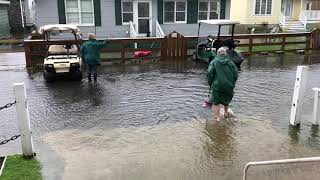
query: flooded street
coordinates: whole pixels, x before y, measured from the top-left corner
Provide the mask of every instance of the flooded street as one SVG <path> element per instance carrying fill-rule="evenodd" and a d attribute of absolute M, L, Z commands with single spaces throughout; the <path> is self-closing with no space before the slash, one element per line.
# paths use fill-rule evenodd
<path fill-rule="evenodd" d="M 0 58 L 0 105 L 14 101 L 12 84 L 16 82 L 24 82 L 26 86 L 31 123 L 37 156 L 43 164 L 43 172 L 46 179 L 67 179 L 154 180 L 169 180 L 174 179 L 197 180 L 230 180 L 241 179 L 243 166 L 250 161 L 320 156 L 320 134 L 318 128 L 311 126 L 313 103 L 313 94 L 312 87 L 320 86 L 320 64 L 310 64 L 310 78 L 305 96 L 301 127 L 293 128 L 289 126 L 289 117 L 297 65 L 306 63 L 304 56 L 290 55 L 283 57 L 253 57 L 244 63 L 236 86 L 234 100 L 230 105 L 236 116 L 217 125 L 213 120 L 212 110 L 201 107 L 209 92 L 206 76 L 206 65 L 189 62 L 163 62 L 151 64 L 120 66 L 104 66 L 99 69 L 98 84 L 88 84 L 86 78 L 81 82 L 60 81 L 48 84 L 44 82 L 41 70 L 24 68 L 24 53 L 1 53 Z M 249 170 L 249 179 L 314 179 L 320 175 L 320 163 L 312 165 L 296 165 L 253 168 Z M 0 141 L 18 133 L 15 107 L 0 111 Z M 0 147 L 0 155 L 20 153 L 20 140 L 16 141 Z"/>

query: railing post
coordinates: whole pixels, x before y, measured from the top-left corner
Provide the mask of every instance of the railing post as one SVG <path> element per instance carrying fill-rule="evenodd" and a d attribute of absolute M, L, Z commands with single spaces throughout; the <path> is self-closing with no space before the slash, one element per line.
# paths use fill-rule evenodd
<path fill-rule="evenodd" d="M 249 49 L 248 50 L 250 54 L 252 54 L 253 46 L 253 38 L 250 34 L 249 39 Z"/>
<path fill-rule="evenodd" d="M 315 125 L 319 125 L 320 123 L 320 95 L 319 97 L 320 93 L 320 88 L 313 88 L 314 92 L 315 90 L 314 103 L 313 115 L 312 124 Z"/>
<path fill-rule="evenodd" d="M 31 52 L 29 43 L 25 43 L 24 41 L 24 49 L 25 53 L 26 67 L 30 67 L 32 65 Z"/>
<path fill-rule="evenodd" d="M 306 52 L 309 52 L 311 45 L 311 33 L 310 33 L 306 35 L 306 42 L 305 49 L 306 47 Z"/>
<path fill-rule="evenodd" d="M 26 92 L 25 88 L 24 83 L 15 83 L 14 86 L 14 92 L 16 100 L 16 108 L 18 120 L 19 129 L 21 142 L 23 155 L 27 157 L 33 156 L 34 155 L 32 137 L 29 115 L 27 104 Z"/>
<path fill-rule="evenodd" d="M 282 35 L 282 40 L 281 47 L 281 51 L 285 51 L 286 40 L 286 36 L 284 35 Z"/>
<path fill-rule="evenodd" d="M 124 64 L 125 64 L 125 44 L 122 40 L 120 44 L 121 46 L 121 63 Z"/>
<path fill-rule="evenodd" d="M 300 124 L 301 110 L 302 110 L 303 98 L 305 91 L 308 79 L 308 67 L 306 66 L 298 66 L 297 69 L 296 78 L 295 82 L 294 89 L 292 104 L 290 118 L 290 124 L 293 126 L 299 125 Z"/>

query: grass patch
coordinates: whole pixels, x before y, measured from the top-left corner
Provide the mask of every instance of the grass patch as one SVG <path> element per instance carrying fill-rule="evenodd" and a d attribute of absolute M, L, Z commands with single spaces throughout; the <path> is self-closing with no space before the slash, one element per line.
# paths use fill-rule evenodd
<path fill-rule="evenodd" d="M 274 45 L 276 46 L 257 46 L 253 47 L 253 51 L 271 51 L 280 50 L 281 48 L 281 46 Z"/>
<path fill-rule="evenodd" d="M 281 46 L 279 45 L 276 45 L 272 46 L 257 46 L 253 47 L 253 51 L 255 52 L 264 51 L 272 51 L 281 50 Z M 305 44 L 289 44 L 291 45 L 286 45 L 285 48 L 286 50 L 297 49 L 305 49 Z M 237 47 L 236 50 L 240 52 L 248 52 L 248 47 Z"/>
<path fill-rule="evenodd" d="M 286 45 L 285 48 L 286 50 L 295 49 L 305 49 L 306 47 L 306 45 L 304 44 L 292 44 L 290 45 Z"/>
<path fill-rule="evenodd" d="M 41 164 L 35 159 L 26 159 L 21 156 L 22 155 L 14 155 L 16 156 L 11 156 L 7 157 L 7 158 L 4 169 L 0 178 L 2 180 L 41 180 L 43 179 L 41 173 Z"/>

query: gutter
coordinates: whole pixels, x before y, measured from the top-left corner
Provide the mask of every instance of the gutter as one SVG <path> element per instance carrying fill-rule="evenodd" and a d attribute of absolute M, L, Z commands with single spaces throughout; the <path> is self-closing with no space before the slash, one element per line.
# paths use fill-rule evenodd
<path fill-rule="evenodd" d="M 10 1 L 2 1 L 0 0 L 0 4 L 3 4 L 10 5 Z"/>

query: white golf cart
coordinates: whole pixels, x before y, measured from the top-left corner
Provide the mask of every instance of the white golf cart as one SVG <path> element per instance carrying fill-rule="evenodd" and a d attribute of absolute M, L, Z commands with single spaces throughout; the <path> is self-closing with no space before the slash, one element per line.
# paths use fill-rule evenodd
<path fill-rule="evenodd" d="M 44 78 L 47 82 L 51 82 L 55 80 L 59 76 L 66 76 L 73 80 L 81 81 L 82 77 L 81 67 L 82 63 L 82 60 L 80 52 L 80 44 L 78 38 L 80 31 L 78 27 L 74 25 L 55 24 L 53 25 L 45 25 L 40 28 L 40 33 L 44 35 L 44 39 L 46 43 L 48 52 L 44 60 L 43 70 L 43 74 Z M 64 41 L 70 39 L 70 35 L 72 35 L 72 39 L 74 40 L 75 44 L 70 44 L 69 41 Z M 54 45 L 50 42 L 55 42 Z"/>

